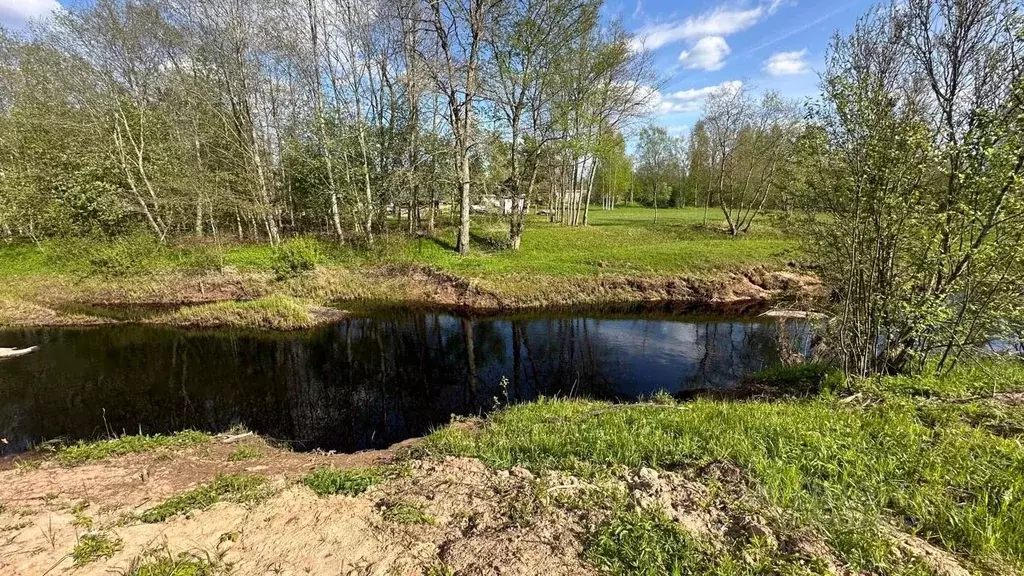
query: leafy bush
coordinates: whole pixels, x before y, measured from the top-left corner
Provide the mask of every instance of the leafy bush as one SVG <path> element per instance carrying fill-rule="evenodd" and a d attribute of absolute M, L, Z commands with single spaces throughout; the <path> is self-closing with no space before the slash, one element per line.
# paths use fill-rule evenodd
<path fill-rule="evenodd" d="M 151 236 L 140 235 L 114 239 L 108 242 L 101 242 L 91 243 L 85 246 L 84 255 L 88 273 L 106 278 L 123 278 L 141 275 L 149 270 L 153 260 L 160 248 L 157 239 Z"/>
<path fill-rule="evenodd" d="M 285 279 L 294 277 L 314 270 L 321 260 L 321 255 L 318 243 L 314 240 L 306 238 L 296 238 L 283 243 L 275 252 L 273 264 L 273 269 L 278 279 Z"/>

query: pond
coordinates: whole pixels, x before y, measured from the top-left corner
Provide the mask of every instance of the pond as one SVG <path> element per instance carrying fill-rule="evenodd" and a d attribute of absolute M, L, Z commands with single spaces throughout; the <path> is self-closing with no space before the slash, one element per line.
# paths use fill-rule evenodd
<path fill-rule="evenodd" d="M 0 362 L 0 439 L 0 453 L 20 452 L 43 441 L 91 439 L 126 433 L 165 433 L 185 429 L 218 432 L 239 424 L 267 437 L 290 442 L 296 450 L 316 449 L 350 451 L 382 447 L 423 434 L 449 421 L 452 415 L 478 415 L 499 406 L 549 396 L 633 400 L 664 390 L 674 394 L 735 387 L 744 376 L 779 362 L 780 332 L 800 346 L 805 331 L 797 324 L 757 318 L 559 315 L 477 319 L 423 311 L 388 311 L 353 317 L 312 331 L 296 333 L 190 331 L 150 325 L 126 324 L 105 327 L 0 330 L 0 347 L 40 346 L 35 354 Z"/>

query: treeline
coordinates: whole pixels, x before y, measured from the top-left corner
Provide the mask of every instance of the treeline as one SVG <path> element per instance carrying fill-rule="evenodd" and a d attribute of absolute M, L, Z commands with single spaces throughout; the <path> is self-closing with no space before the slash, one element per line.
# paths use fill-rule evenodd
<path fill-rule="evenodd" d="M 635 200 L 651 206 L 704 206 L 706 226 L 708 210 L 712 207 L 723 212 L 730 235 L 748 232 L 753 221 L 767 209 L 791 212 L 794 207 L 793 196 L 797 186 L 796 175 L 801 169 L 803 159 L 797 150 L 812 128 L 804 120 L 805 112 L 799 104 L 782 98 L 771 91 L 758 98 L 750 88 L 736 82 L 721 86 L 707 96 L 702 115 L 687 136 L 671 136 L 664 127 L 648 126 L 639 132 L 633 190 Z"/>
<path fill-rule="evenodd" d="M 470 215 L 474 204 L 490 201 L 510 213 L 509 244 L 518 248 L 528 204 L 544 198 L 554 220 L 585 225 L 588 207 L 624 157 L 623 128 L 645 112 L 653 78 L 646 55 L 630 50 L 630 36 L 619 27 L 600 22 L 600 0 L 402 0 L 361 4 L 342 0 L 98 0 L 91 6 L 63 11 L 27 36 L 0 35 L 0 235 L 39 239 L 53 236 L 118 235 L 144 227 L 162 240 L 178 235 L 224 235 L 276 243 L 289 234 L 316 234 L 369 245 L 388 223 L 400 220 L 410 233 L 429 232 L 446 216 L 459 224 L 458 251 L 468 252 Z M 599 176 L 600 159 L 616 148 L 621 157 Z"/>

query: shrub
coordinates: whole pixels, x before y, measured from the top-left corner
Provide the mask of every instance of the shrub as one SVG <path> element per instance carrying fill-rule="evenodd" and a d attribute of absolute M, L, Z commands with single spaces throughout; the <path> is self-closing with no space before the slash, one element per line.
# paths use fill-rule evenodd
<path fill-rule="evenodd" d="M 297 238 L 288 241 L 279 246 L 275 252 L 273 263 L 273 269 L 278 279 L 281 280 L 294 277 L 314 270 L 321 260 L 321 255 L 318 243 L 314 240 L 306 238 Z"/>
<path fill-rule="evenodd" d="M 136 276 L 143 274 L 151 267 L 151 261 L 160 248 L 156 239 L 151 236 L 139 236 L 118 238 L 111 241 L 93 244 L 86 248 L 85 257 L 89 273 L 106 278 L 122 278 Z"/>

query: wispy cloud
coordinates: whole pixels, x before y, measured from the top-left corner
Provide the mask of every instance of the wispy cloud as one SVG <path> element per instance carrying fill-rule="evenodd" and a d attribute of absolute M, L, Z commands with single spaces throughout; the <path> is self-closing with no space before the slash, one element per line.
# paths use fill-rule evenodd
<path fill-rule="evenodd" d="M 709 95 L 722 90 L 731 91 L 737 91 L 743 88 L 743 82 L 738 80 L 732 80 L 715 85 L 678 91 L 667 94 L 662 94 L 653 88 L 650 100 L 653 113 L 660 115 L 679 113 L 686 113 L 698 111 L 704 103 L 705 98 Z"/>
<path fill-rule="evenodd" d="M 807 54 L 807 49 L 803 50 L 775 53 L 765 61 L 762 69 L 768 74 L 772 76 L 799 75 L 810 71 L 810 67 L 804 59 Z"/>
<path fill-rule="evenodd" d="M 816 26 L 830 19 L 854 5 L 857 2 L 847 2 L 847 3 L 828 13 L 812 21 L 791 30 L 777 37 L 750 49 L 747 53 L 748 54 L 758 51 L 782 41 Z"/>
<path fill-rule="evenodd" d="M 725 39 L 719 36 L 711 36 L 700 39 L 691 50 L 683 51 L 679 56 L 679 60 L 686 69 L 701 69 L 710 71 L 719 70 L 724 66 L 724 62 L 731 50 Z"/>
<path fill-rule="evenodd" d="M 770 0 L 752 8 L 740 9 L 720 7 L 700 15 L 688 17 L 684 19 L 657 23 L 646 26 L 639 30 L 632 44 L 634 50 L 650 49 L 655 50 L 670 44 L 713 36 L 724 37 L 750 28 L 764 17 L 773 13 L 783 0 Z"/>
<path fill-rule="evenodd" d="M 58 0 L 0 0 L 0 25 L 17 28 L 23 26 L 33 19 L 44 18 L 62 8 Z"/>

